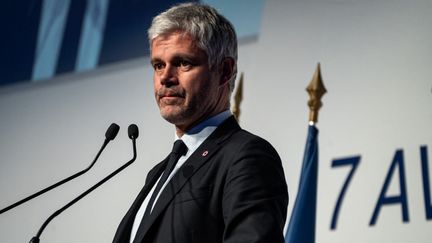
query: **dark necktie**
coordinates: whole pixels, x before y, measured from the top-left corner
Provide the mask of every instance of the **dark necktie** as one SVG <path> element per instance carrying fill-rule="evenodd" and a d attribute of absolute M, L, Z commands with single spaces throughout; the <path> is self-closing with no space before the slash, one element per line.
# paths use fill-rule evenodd
<path fill-rule="evenodd" d="M 170 153 L 168 162 L 161 178 L 157 184 L 148 204 L 145 212 L 142 221 L 145 221 L 147 217 L 148 218 L 151 213 L 151 210 L 156 198 L 160 191 L 163 185 L 164 184 L 174 168 L 179 158 L 185 154 L 187 154 L 186 153 L 188 149 L 187 147 L 181 139 L 177 139 L 179 140 L 176 140 L 173 146 L 172 152 Z"/>

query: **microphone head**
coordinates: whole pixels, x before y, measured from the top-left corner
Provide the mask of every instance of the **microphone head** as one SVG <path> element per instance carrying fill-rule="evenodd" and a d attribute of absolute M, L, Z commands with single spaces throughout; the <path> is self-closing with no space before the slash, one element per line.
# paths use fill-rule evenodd
<path fill-rule="evenodd" d="M 112 140 L 116 137 L 118 133 L 120 128 L 117 124 L 113 123 L 112 123 L 107 130 L 105 134 L 106 139 L 108 140 Z"/>
<path fill-rule="evenodd" d="M 130 126 L 129 124 L 128 131 L 128 135 L 130 139 L 136 139 L 139 135 L 139 133 L 137 125 L 133 124 L 131 124 Z"/>

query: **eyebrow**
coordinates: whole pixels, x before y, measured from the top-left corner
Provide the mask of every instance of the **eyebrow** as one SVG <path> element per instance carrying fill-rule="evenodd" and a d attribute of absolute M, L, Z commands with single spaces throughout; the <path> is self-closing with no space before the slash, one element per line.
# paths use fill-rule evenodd
<path fill-rule="evenodd" d="M 170 60 L 171 62 L 175 62 L 181 60 L 187 60 L 193 62 L 197 62 L 201 59 L 200 58 L 194 55 L 190 55 L 186 53 L 181 53 L 173 56 Z M 157 57 L 153 58 L 152 58 L 150 62 L 152 65 L 156 63 L 163 62 L 164 62 L 161 58 Z"/>
<path fill-rule="evenodd" d="M 159 58 L 153 58 L 150 60 L 150 64 L 153 65 L 156 63 L 162 62 L 163 61 Z"/>

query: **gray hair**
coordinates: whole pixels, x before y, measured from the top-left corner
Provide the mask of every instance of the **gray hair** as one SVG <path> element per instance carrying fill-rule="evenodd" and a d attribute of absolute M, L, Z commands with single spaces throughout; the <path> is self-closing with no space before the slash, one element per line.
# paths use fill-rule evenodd
<path fill-rule="evenodd" d="M 229 57 L 233 58 L 235 62 L 234 71 L 230 81 L 230 90 L 233 91 L 237 72 L 237 38 L 234 28 L 230 22 L 213 8 L 204 4 L 196 3 L 183 3 L 175 6 L 160 14 L 153 19 L 151 26 L 148 31 L 148 37 L 151 49 L 152 40 L 157 37 L 163 35 L 167 35 L 179 30 L 188 34 L 195 40 L 198 47 L 207 53 L 210 68 L 218 67 L 225 58 Z"/>

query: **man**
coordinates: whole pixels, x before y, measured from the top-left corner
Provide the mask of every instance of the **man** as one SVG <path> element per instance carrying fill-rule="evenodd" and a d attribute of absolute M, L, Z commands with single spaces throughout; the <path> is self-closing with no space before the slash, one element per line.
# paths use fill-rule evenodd
<path fill-rule="evenodd" d="M 183 148 L 178 152 L 174 152 L 151 170 L 147 176 L 145 185 L 118 227 L 113 242 L 201 243 L 224 242 L 259 242 L 272 243 L 283 242 L 283 229 L 285 221 L 288 198 L 287 188 L 280 159 L 273 147 L 266 141 L 240 128 L 238 124 L 229 111 L 231 93 L 233 89 L 237 70 L 237 39 L 232 25 L 211 7 L 196 3 L 178 5 L 155 17 L 148 32 L 151 49 L 151 63 L 154 69 L 154 93 L 162 118 L 175 125 L 176 133 L 175 147 Z"/>

